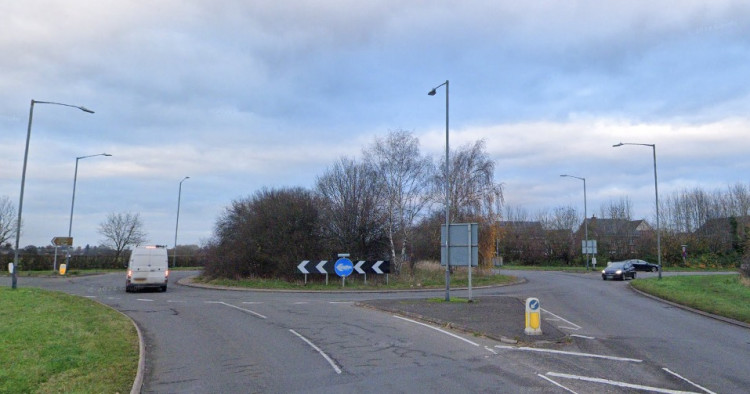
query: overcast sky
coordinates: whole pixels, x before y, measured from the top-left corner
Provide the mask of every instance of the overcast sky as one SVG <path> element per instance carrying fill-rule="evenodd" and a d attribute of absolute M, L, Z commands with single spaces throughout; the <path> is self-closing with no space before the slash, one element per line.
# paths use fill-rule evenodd
<path fill-rule="evenodd" d="M 173 245 L 179 184 L 183 177 L 178 244 L 199 244 L 211 236 L 216 219 L 233 200 L 247 197 L 263 187 L 312 186 L 317 178 L 342 154 L 360 159 L 362 147 L 396 129 L 410 130 L 419 138 L 424 152 L 438 158 L 445 150 L 445 89 L 432 98 L 425 93 L 450 79 L 450 141 L 454 148 L 483 138 L 496 164 L 496 181 L 504 183 L 506 204 L 534 211 L 568 205 L 583 211 L 582 181 L 558 176 L 564 173 L 586 178 L 589 216 L 609 201 L 630 198 L 637 218 L 654 217 L 653 157 L 650 146 L 611 147 L 618 142 L 656 144 L 660 196 L 699 186 L 710 192 L 747 180 L 750 172 L 750 2 L 725 0 L 621 1 L 466 1 L 216 0 L 44 1 L 28 0 L 0 2 L 0 193 L 17 205 L 31 99 L 90 107 L 96 114 L 56 105 L 35 105 L 24 200 L 22 245 L 48 245 L 52 237 L 67 235 L 76 157 L 106 152 L 114 155 L 79 160 L 73 232 L 76 246 L 100 244 L 99 225 L 110 213 L 139 212 L 151 243 Z"/>

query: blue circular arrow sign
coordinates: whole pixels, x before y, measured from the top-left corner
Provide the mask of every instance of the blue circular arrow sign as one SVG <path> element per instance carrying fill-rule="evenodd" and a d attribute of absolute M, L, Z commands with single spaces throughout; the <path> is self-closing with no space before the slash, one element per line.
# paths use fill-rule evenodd
<path fill-rule="evenodd" d="M 539 301 L 535 299 L 532 299 L 529 303 L 529 307 L 532 311 L 536 311 L 539 307 Z"/>
<path fill-rule="evenodd" d="M 352 261 L 346 258 L 340 258 L 335 262 L 334 267 L 335 272 L 338 276 L 343 277 L 349 276 L 353 272 L 354 268 Z"/>

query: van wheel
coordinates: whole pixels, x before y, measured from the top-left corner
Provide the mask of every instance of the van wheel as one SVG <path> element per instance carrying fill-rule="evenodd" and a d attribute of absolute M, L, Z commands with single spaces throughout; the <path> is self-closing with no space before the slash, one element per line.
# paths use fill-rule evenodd
<path fill-rule="evenodd" d="M 167 291 L 167 287 L 165 284 L 164 286 L 161 286 L 160 290 L 162 291 L 160 292 L 165 292 Z"/>
<path fill-rule="evenodd" d="M 132 287 L 130 285 L 126 285 L 126 288 L 125 289 L 127 293 L 133 292 L 132 291 Z"/>

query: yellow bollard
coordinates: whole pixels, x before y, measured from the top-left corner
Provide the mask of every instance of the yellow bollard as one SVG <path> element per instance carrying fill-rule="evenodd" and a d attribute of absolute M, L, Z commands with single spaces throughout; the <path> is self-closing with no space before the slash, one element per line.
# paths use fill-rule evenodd
<path fill-rule="evenodd" d="M 525 334 L 530 335 L 542 335 L 541 324 L 541 309 L 539 300 L 536 298 L 526 298 L 525 319 Z"/>
<path fill-rule="evenodd" d="M 60 264 L 59 269 L 59 274 L 61 275 L 65 275 L 66 271 L 66 264 L 62 263 L 64 264 Z"/>

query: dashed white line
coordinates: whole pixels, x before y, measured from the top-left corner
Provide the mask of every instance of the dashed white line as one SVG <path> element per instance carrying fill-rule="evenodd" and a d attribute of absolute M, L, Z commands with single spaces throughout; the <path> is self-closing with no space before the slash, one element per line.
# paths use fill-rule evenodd
<path fill-rule="evenodd" d="M 427 327 L 458 339 L 478 347 L 479 344 L 454 334 L 433 326 L 413 320 L 395 315 L 392 315 L 396 318 L 403 320 L 420 325 Z"/>
<path fill-rule="evenodd" d="M 301 302 L 294 302 L 293 305 L 298 305 L 309 304 L 309 302 L 305 301 Z"/>
<path fill-rule="evenodd" d="M 488 346 L 485 346 L 485 349 L 494 354 L 498 354 L 497 352 Z"/>
<path fill-rule="evenodd" d="M 242 311 L 253 315 L 263 319 L 267 319 L 267 317 L 263 315 L 248 309 L 243 308 L 230 304 L 223 302 L 209 302 L 211 303 L 215 303 L 220 304 L 237 309 Z"/>
<path fill-rule="evenodd" d="M 242 302 L 242 304 L 261 304 L 264 302 L 252 301 L 245 301 L 247 302 Z"/>
<path fill-rule="evenodd" d="M 562 378 L 579 380 L 589 382 L 605 384 L 633 389 L 649 391 L 661 393 L 678 394 L 684 394 L 688 393 L 693 394 L 700 394 L 698 393 L 684 391 L 660 388 L 656 387 L 639 385 L 599 378 L 590 377 L 551 372 L 548 372 L 547 375 Z"/>
<path fill-rule="evenodd" d="M 82 296 L 85 298 L 95 298 L 98 296 L 92 296 L 88 295 L 90 296 Z"/>
<path fill-rule="evenodd" d="M 328 303 L 333 304 L 350 304 L 354 302 L 350 301 L 331 301 Z"/>
<path fill-rule="evenodd" d="M 586 339 L 590 339 L 591 340 L 596 339 L 595 337 L 582 335 L 576 334 L 572 334 L 569 336 L 574 337 Z"/>
<path fill-rule="evenodd" d="M 500 345 L 496 345 L 495 348 L 510 350 L 516 350 L 534 352 L 550 353 L 583 357 L 598 358 L 611 360 L 616 361 L 620 361 L 640 363 L 642 362 L 642 360 L 636 359 L 619 357 L 595 354 L 587 353 L 573 352 L 539 348 L 521 347 L 506 346 Z"/>
<path fill-rule="evenodd" d="M 315 350 L 322 356 L 327 360 L 337 374 L 341 374 L 343 372 L 338 365 L 324 352 L 313 343 L 309 340 L 291 328 L 289 331 L 300 338 L 304 341 Z"/>
<path fill-rule="evenodd" d="M 151 299 L 142 299 L 141 298 L 137 299 L 139 301 L 148 302 L 152 302 L 155 300 Z"/>
<path fill-rule="evenodd" d="M 698 388 L 710 394 L 716 394 L 708 389 L 697 384 L 672 371 L 667 368 L 661 368 L 665 371 L 681 379 Z"/>
<path fill-rule="evenodd" d="M 576 392 L 551 379 L 541 374 L 536 374 L 540 377 L 557 386 L 571 393 L 576 394 L 578 394 Z"/>
<path fill-rule="evenodd" d="M 581 328 L 581 327 L 576 324 L 569 321 L 547 310 L 542 308 L 541 310 L 546 313 L 553 316 L 557 319 L 562 321 L 568 324 L 570 326 L 568 327 L 559 327 L 562 328 L 577 330 Z"/>

